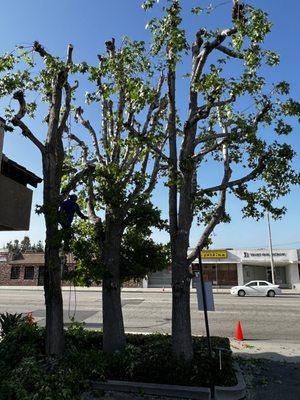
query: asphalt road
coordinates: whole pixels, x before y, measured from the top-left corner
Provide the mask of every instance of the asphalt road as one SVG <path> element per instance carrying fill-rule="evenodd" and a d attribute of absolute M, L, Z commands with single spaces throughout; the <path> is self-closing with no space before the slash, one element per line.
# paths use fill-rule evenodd
<path fill-rule="evenodd" d="M 209 318 L 211 335 L 219 335 L 233 337 L 236 321 L 241 320 L 244 332 L 245 338 L 252 341 L 286 342 L 300 343 L 300 295 L 284 295 L 273 298 L 259 297 L 247 297 L 243 298 L 233 297 L 228 294 L 214 294 L 216 311 L 209 313 Z M 171 293 L 165 292 L 150 293 L 146 292 L 123 292 L 122 299 L 125 327 L 127 332 L 164 332 L 169 333 L 171 328 Z M 25 313 L 31 311 L 38 322 L 43 325 L 45 321 L 45 313 L 43 291 L 4 290 L 0 288 L 0 312 Z M 78 291 L 77 296 L 75 320 L 84 321 L 87 327 L 96 329 L 102 327 L 101 293 L 96 291 Z M 196 294 L 192 293 L 191 298 L 192 322 L 193 334 L 205 334 L 203 312 L 197 310 Z M 65 321 L 67 325 L 74 312 L 75 304 L 74 293 L 70 298 L 68 292 L 64 291 L 64 303 Z"/>

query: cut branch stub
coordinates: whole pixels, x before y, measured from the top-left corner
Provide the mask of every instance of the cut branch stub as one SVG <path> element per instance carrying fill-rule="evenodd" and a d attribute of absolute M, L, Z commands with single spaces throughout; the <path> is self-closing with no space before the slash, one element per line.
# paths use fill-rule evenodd
<path fill-rule="evenodd" d="M 33 45 L 33 50 L 40 54 L 41 57 L 45 57 L 45 56 L 49 55 L 43 47 L 38 41 L 35 41 Z"/>
<path fill-rule="evenodd" d="M 72 59 L 72 55 L 73 51 L 74 48 L 72 44 L 69 44 L 67 50 L 67 65 L 71 65 L 73 63 Z"/>
<path fill-rule="evenodd" d="M 112 39 L 105 42 L 106 49 L 108 53 L 111 57 L 115 55 L 115 38 L 112 38 Z"/>

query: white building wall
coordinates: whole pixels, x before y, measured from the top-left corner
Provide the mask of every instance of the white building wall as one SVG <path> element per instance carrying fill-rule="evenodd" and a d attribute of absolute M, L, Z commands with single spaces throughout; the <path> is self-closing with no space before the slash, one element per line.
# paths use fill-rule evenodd
<path fill-rule="evenodd" d="M 144 288 L 148 288 L 148 278 L 144 278 L 142 281 L 142 287 Z"/>
<path fill-rule="evenodd" d="M 294 285 L 298 287 L 300 286 L 300 282 L 299 273 L 298 264 L 294 263 L 286 267 L 287 281 L 288 285 L 293 288 Z"/>
<path fill-rule="evenodd" d="M 238 285 L 242 285 L 248 282 L 244 282 L 244 265 L 248 265 L 250 267 L 261 268 L 265 271 L 270 265 L 270 254 L 268 249 L 227 249 L 227 258 L 222 259 L 206 258 L 202 260 L 203 264 L 214 264 L 218 266 L 225 264 L 237 264 L 237 277 Z M 300 289 L 300 280 L 298 267 L 298 263 L 300 263 L 300 250 L 294 249 L 274 249 L 273 254 L 275 263 L 275 267 L 284 267 L 286 272 L 286 279 L 287 283 L 286 285 L 293 288 L 295 285 Z M 144 279 L 143 282 L 143 287 L 149 287 L 149 280 Z M 264 280 L 267 278 L 265 278 L 254 276 L 251 280 L 259 279 Z M 161 287 L 164 285 L 163 278 L 161 281 Z M 198 258 L 193 262 L 198 264 Z"/>
<path fill-rule="evenodd" d="M 244 283 L 243 271 L 243 267 L 242 263 L 238 263 L 237 266 L 237 273 L 238 285 L 243 285 Z"/>

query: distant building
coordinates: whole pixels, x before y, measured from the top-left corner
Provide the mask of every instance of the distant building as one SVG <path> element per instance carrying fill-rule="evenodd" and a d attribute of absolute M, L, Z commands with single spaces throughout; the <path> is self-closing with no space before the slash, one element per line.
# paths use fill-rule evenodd
<path fill-rule="evenodd" d="M 44 253 L 20 253 L 13 255 L 6 253 L 6 259 L 4 262 L 5 255 L 2 256 L 2 262 L 0 261 L 0 286 L 42 286 L 44 283 Z M 72 256 L 67 257 L 67 264 L 62 267 L 62 274 L 75 268 L 75 262 Z M 63 280 L 62 285 L 67 285 L 70 283 Z M 1 261 L 1 251 L 0 253 L 0 259 Z"/>
<path fill-rule="evenodd" d="M 8 249 L 0 249 L 0 264 L 2 263 L 6 263 L 8 261 L 9 253 Z"/>
<path fill-rule="evenodd" d="M 36 253 L 30 252 L 11 254 L 6 249 L 2 250 L 0 248 L 0 286 L 43 286 L 44 282 L 44 266 L 45 262 L 44 257 L 44 253 Z M 62 286 L 69 286 L 70 282 L 63 279 L 65 274 L 75 269 L 76 267 L 76 261 L 71 254 L 67 256 L 67 263 L 62 265 Z M 123 287 L 142 287 L 142 282 L 129 281 L 124 283 Z"/>
<path fill-rule="evenodd" d="M 266 249 L 219 249 L 203 251 L 202 259 L 204 278 L 207 281 L 212 281 L 214 286 L 228 287 L 236 285 L 241 285 L 252 280 L 266 280 L 271 282 L 270 252 Z M 280 249 L 278 250 L 273 250 L 273 255 L 275 266 L 275 281 L 282 287 L 291 288 L 296 287 L 300 287 L 300 250 L 294 249 Z M 160 271 L 150 275 L 147 280 L 144 280 L 144 287 L 171 287 L 172 274 L 170 269 L 168 270 Z M 193 269 L 197 271 L 198 265 L 198 258 L 193 263 Z M 194 282 L 191 282 L 192 287 Z"/>

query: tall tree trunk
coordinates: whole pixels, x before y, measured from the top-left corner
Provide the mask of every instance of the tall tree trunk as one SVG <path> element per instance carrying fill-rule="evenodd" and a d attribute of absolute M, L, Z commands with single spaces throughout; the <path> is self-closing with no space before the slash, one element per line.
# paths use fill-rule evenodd
<path fill-rule="evenodd" d="M 44 179 L 44 211 L 46 226 L 45 266 L 44 283 L 44 290 L 46 310 L 46 355 L 61 355 L 64 350 L 63 308 L 63 303 L 61 287 L 61 260 L 59 254 L 61 243 L 58 227 L 58 214 L 61 177 L 61 171 L 63 156 L 63 152 L 62 143 L 56 143 L 56 151 L 46 151 L 43 159 Z"/>
<path fill-rule="evenodd" d="M 172 271 L 172 341 L 173 353 L 177 358 L 182 357 L 187 360 L 191 360 L 193 356 L 193 351 L 191 331 L 190 306 L 190 280 L 187 259 L 187 252 L 189 241 L 189 237 L 183 226 L 191 219 L 186 220 L 186 213 L 183 219 L 184 209 L 182 202 L 182 198 L 183 190 L 181 189 L 179 213 L 178 212 L 178 188 L 177 181 L 179 177 L 178 166 L 177 143 L 176 108 L 176 73 L 170 64 L 168 74 L 168 87 L 169 109 L 168 124 L 169 144 L 169 148 L 171 164 L 170 176 L 171 184 L 169 188 L 169 215 L 170 229 L 171 249 Z M 185 187 L 189 187 L 186 182 Z"/>
<path fill-rule="evenodd" d="M 57 242 L 58 231 L 57 226 L 50 221 L 46 221 L 46 236 L 45 259 L 44 287 L 46 310 L 46 354 L 51 355 L 61 355 L 64 350 L 63 310 L 63 303 L 61 287 L 61 261 L 59 255 L 59 245 Z"/>
<path fill-rule="evenodd" d="M 190 278 L 183 246 L 182 239 L 178 236 L 178 244 L 177 253 L 172 262 L 172 341 L 173 353 L 177 358 L 182 357 L 187 361 L 193 359 L 193 350 L 191 330 L 190 303 Z"/>
<path fill-rule="evenodd" d="M 191 208 L 191 193 L 192 181 L 191 174 L 185 171 L 180 190 L 180 196 L 178 222 L 178 232 L 176 240 L 176 250 L 172 262 L 173 273 L 172 278 L 173 296 L 172 319 L 173 351 L 176 357 L 183 356 L 185 360 L 191 360 L 193 357 L 193 347 L 191 329 L 190 302 L 190 279 L 189 266 L 187 258 L 189 243 L 189 237 L 193 214 Z"/>
<path fill-rule="evenodd" d="M 103 255 L 103 260 L 105 271 L 102 285 L 103 319 L 103 351 L 110 354 L 123 348 L 126 343 L 122 309 L 121 300 L 120 265 L 120 260 L 121 242 L 123 231 L 122 227 L 119 222 L 113 221 L 111 216 L 106 216 L 106 228 L 105 241 Z"/>

